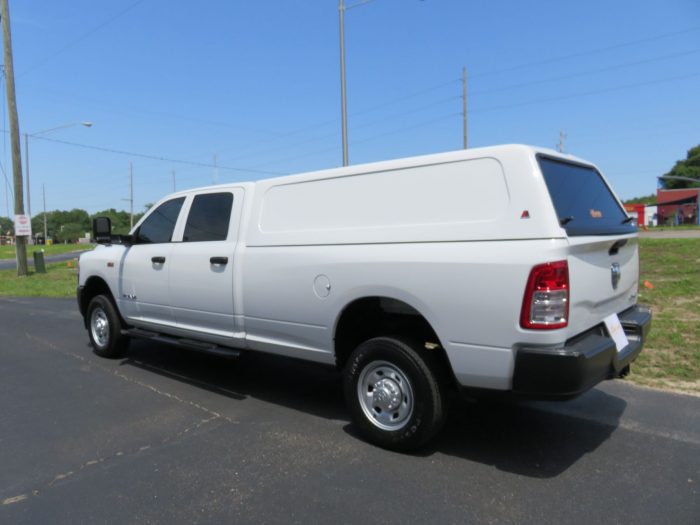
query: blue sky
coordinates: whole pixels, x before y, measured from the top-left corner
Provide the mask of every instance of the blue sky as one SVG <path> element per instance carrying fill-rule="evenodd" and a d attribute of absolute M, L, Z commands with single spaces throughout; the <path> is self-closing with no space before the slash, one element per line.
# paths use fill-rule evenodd
<path fill-rule="evenodd" d="M 241 180 L 334 167 L 341 165 L 338 0 L 259 1 L 85 0 L 10 0 L 17 95 L 21 130 L 30 134 L 84 120 L 93 121 L 93 127 L 71 126 L 30 139 L 31 213 L 41 212 L 42 184 L 46 189 L 47 209 L 127 209 L 129 162 L 133 163 L 135 210 L 173 190 L 173 169 L 178 189 Z M 591 1 L 586 2 L 491 0 L 375 0 L 346 12 L 346 40 L 350 163 L 360 163 L 462 148 L 461 71 L 465 65 L 469 73 L 469 147 L 518 142 L 554 148 L 562 131 L 566 132 L 565 151 L 598 163 L 623 199 L 655 192 L 657 178 L 700 141 L 700 4 L 697 0 Z M 11 179 L 9 136 L 4 132 L 0 161 Z M 0 216 L 12 211 L 12 198 L 0 180 Z M 212 168 L 216 154 L 219 170 Z"/>

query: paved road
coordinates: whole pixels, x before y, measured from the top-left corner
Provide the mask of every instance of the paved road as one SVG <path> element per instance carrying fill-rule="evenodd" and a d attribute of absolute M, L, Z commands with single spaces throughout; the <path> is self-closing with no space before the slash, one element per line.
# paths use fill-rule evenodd
<path fill-rule="evenodd" d="M 104 360 L 92 355 L 73 300 L 0 299 L 0 523 L 436 523 L 572 523 L 697 524 L 700 517 L 700 398 L 645 390 L 611 381 L 570 403 L 472 404 L 458 405 L 439 441 L 418 455 L 402 455 L 375 448 L 357 439 L 344 409 L 335 373 L 320 366 L 256 355 L 237 363 L 146 342 L 136 342 L 125 360 Z"/>
<path fill-rule="evenodd" d="M 692 230 L 673 230 L 651 231 L 640 231 L 638 235 L 642 238 L 662 239 L 667 238 L 683 239 L 681 238 L 700 238 L 700 229 L 696 229 Z"/>
<path fill-rule="evenodd" d="M 78 250 L 76 251 L 55 255 L 45 257 L 45 261 L 48 263 L 53 262 L 67 261 L 78 257 L 80 253 L 87 250 Z M 2 259 L 0 262 L 0 270 L 17 268 L 16 259 Z M 28 257 L 28 264 L 32 266 L 34 265 L 33 254 L 33 250 L 28 250 L 27 259 Z"/>

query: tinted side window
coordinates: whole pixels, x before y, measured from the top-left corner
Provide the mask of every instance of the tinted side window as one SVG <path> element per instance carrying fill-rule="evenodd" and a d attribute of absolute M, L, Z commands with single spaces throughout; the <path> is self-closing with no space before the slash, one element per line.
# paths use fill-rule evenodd
<path fill-rule="evenodd" d="M 226 240 L 228 232 L 234 195 L 230 193 L 214 193 L 195 196 L 189 212 L 182 242 L 221 241 Z"/>
<path fill-rule="evenodd" d="M 148 216 L 138 229 L 137 239 L 137 243 L 143 244 L 152 243 L 166 243 L 171 241 L 175 225 L 181 208 L 184 201 L 184 197 L 180 197 L 166 202 L 162 204 Z"/>

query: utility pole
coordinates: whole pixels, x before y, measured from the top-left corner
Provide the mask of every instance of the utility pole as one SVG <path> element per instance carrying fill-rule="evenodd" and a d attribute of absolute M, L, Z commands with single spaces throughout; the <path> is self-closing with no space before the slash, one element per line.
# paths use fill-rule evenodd
<path fill-rule="evenodd" d="M 344 31 L 345 25 L 344 20 L 346 8 L 344 0 L 339 0 L 339 4 L 340 40 L 341 98 L 342 142 L 342 156 L 343 166 L 348 166 L 348 148 L 347 125 L 347 111 L 346 88 L 345 46 L 345 38 Z"/>
<path fill-rule="evenodd" d="M 133 165 L 131 161 L 129 164 L 129 198 L 122 198 L 121 201 L 128 201 L 130 204 L 130 230 L 133 229 Z"/>
<path fill-rule="evenodd" d="M 176 174 L 175 170 L 172 170 L 172 176 L 173 192 L 177 191 L 176 190 Z"/>
<path fill-rule="evenodd" d="M 43 202 L 43 212 L 44 234 L 44 244 L 46 244 L 48 239 L 47 232 L 47 218 L 46 205 L 45 190 L 45 186 L 46 185 L 42 184 Z"/>
<path fill-rule="evenodd" d="M 9 182 L 5 176 L 5 198 L 6 210 L 8 218 L 11 217 L 10 210 L 9 201 L 10 187 Z"/>
<path fill-rule="evenodd" d="M 557 151 L 561 153 L 565 152 L 564 151 L 564 144 L 566 137 L 567 139 L 567 135 L 565 132 L 561 131 L 559 133 L 559 142 L 557 146 Z"/>
<path fill-rule="evenodd" d="M 467 150 L 468 146 L 468 135 L 467 112 L 467 71 L 466 67 L 463 67 L 462 77 L 463 91 L 462 95 L 463 103 L 463 112 L 462 110 L 463 118 L 463 149 Z"/>
<path fill-rule="evenodd" d="M 28 133 L 24 133 L 25 143 L 25 165 L 26 181 L 27 203 L 27 213 L 30 219 L 32 215 L 31 212 L 30 179 L 29 164 L 29 160 Z"/>
<path fill-rule="evenodd" d="M 133 216 L 134 218 L 133 211 L 133 164 L 130 162 L 129 166 L 130 170 L 129 174 L 130 190 L 130 195 L 129 199 L 130 203 L 130 230 L 133 229 Z"/>
<path fill-rule="evenodd" d="M 219 175 L 218 166 L 218 155 L 215 153 L 213 156 L 213 163 L 214 167 L 213 178 L 213 184 L 218 184 Z"/>
<path fill-rule="evenodd" d="M 19 129 L 14 78 L 13 60 L 8 0 L 0 0 L 0 15 L 3 35 L 4 61 L 6 80 L 6 85 L 12 156 L 15 205 L 15 215 L 24 215 L 23 190 Z M 16 236 L 17 276 L 24 276 L 28 274 L 26 245 L 27 239 L 23 236 Z"/>

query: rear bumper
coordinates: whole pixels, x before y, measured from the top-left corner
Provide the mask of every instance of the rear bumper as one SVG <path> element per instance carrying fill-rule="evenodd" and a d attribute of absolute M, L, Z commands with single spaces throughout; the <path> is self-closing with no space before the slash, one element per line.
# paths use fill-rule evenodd
<path fill-rule="evenodd" d="M 652 314 L 649 308 L 637 305 L 618 315 L 630 343 L 619 352 L 602 324 L 570 340 L 561 348 L 524 347 L 517 349 L 513 379 L 513 392 L 520 395 L 539 398 L 570 398 L 579 395 L 603 380 L 617 377 L 638 356 L 642 349 L 651 325 Z"/>

